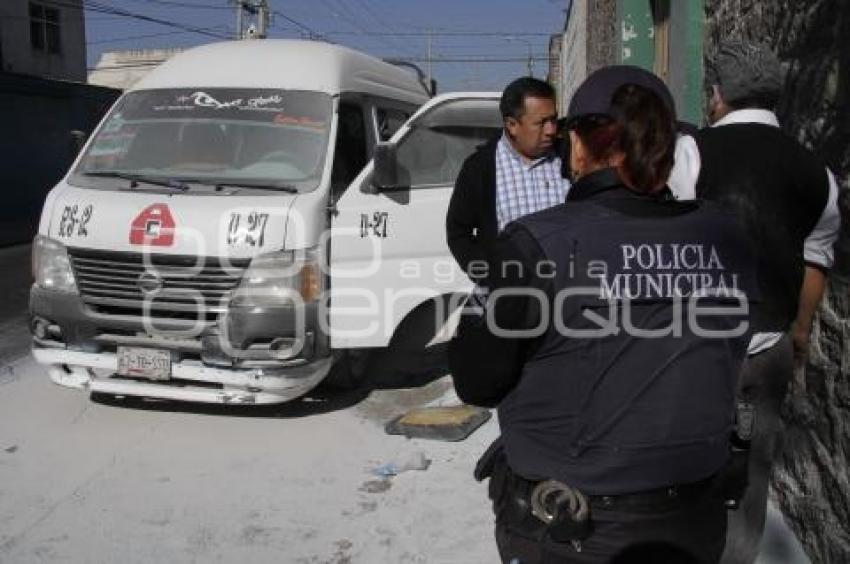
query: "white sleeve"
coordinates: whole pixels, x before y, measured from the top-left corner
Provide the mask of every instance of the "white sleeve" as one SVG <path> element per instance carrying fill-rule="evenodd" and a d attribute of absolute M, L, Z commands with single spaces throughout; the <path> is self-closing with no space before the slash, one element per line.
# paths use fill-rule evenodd
<path fill-rule="evenodd" d="M 696 196 L 696 184 L 700 173 L 701 161 L 697 144 L 694 138 L 689 135 L 678 135 L 675 150 L 674 165 L 668 180 L 668 186 L 677 200 L 693 200 Z"/>
<path fill-rule="evenodd" d="M 829 183 L 829 192 L 827 202 L 818 222 L 804 242 L 804 259 L 807 263 L 811 263 L 829 269 L 834 263 L 834 253 L 833 246 L 838 237 L 841 220 L 837 203 L 838 197 L 838 185 L 833 173 L 827 168 Z"/>

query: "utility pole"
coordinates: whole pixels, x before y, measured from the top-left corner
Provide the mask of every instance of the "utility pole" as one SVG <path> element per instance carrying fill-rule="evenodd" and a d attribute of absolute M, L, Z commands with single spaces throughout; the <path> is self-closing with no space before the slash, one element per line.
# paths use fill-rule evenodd
<path fill-rule="evenodd" d="M 269 9 L 267 0 L 259 0 L 257 7 L 257 17 L 258 21 L 257 28 L 257 39 L 265 39 L 267 36 L 267 31 L 269 16 Z"/>
<path fill-rule="evenodd" d="M 235 39 L 239 40 L 243 39 L 243 0 L 236 0 L 236 24 Z"/>
<path fill-rule="evenodd" d="M 268 4 L 268 0 L 233 0 L 236 6 L 236 29 L 235 36 L 237 40 L 248 39 L 265 39 L 267 36 L 267 32 L 270 12 Z M 248 32 L 245 31 L 245 12 L 252 16 L 256 16 L 256 22 L 248 24 Z"/>
<path fill-rule="evenodd" d="M 427 84 L 431 85 L 432 77 L 432 29 L 429 28 L 427 38 Z"/>

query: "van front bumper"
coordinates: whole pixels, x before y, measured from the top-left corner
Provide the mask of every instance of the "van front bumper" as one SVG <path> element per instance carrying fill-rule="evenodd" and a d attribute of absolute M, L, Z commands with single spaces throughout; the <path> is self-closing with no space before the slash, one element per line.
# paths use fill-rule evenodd
<path fill-rule="evenodd" d="M 55 383 L 65 386 L 84 389 L 97 393 L 219 404 L 270 404 L 286 402 L 298 398 L 316 386 L 330 372 L 332 356 L 283 367 L 246 369 L 242 370 L 225 369 L 204 365 L 201 361 L 185 359 L 172 365 L 171 379 L 160 381 L 123 378 L 117 375 L 118 363 L 116 354 L 105 352 L 92 353 L 53 348 L 44 348 L 34 345 L 33 352 L 35 359 L 46 367 L 50 377 Z"/>

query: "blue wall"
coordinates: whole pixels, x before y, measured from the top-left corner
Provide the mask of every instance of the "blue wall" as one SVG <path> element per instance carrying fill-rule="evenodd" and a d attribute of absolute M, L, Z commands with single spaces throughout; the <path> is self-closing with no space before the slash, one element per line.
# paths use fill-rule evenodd
<path fill-rule="evenodd" d="M 75 153 L 69 132 L 76 129 L 90 133 L 121 92 L 117 90 L 79 83 L 49 80 L 9 73 L 0 73 L 0 246 L 30 241 L 37 229 L 40 212 L 46 194 L 65 173 L 75 157 Z"/>

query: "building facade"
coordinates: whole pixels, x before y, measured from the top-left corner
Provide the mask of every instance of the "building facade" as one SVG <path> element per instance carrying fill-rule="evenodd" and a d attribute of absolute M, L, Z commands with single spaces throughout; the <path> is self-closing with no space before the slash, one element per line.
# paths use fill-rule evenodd
<path fill-rule="evenodd" d="M 578 86 L 588 74 L 603 66 L 614 64 L 632 64 L 652 71 L 666 81 L 675 99 L 679 118 L 700 125 L 703 112 L 703 30 L 705 15 L 704 0 L 572 0 L 564 29 L 560 59 L 561 73 L 556 85 L 559 95 L 559 106 L 564 107 Z"/>
<path fill-rule="evenodd" d="M 52 79 L 86 82 L 86 53 L 84 13 L 82 0 L 63 0 L 56 2 L 49 0 L 1 0 L 0 5 L 0 71 L 36 76 Z"/>
<path fill-rule="evenodd" d="M 152 70 L 176 54 L 183 50 L 179 48 L 171 49 L 148 49 L 106 52 L 102 54 L 96 66 L 88 76 L 88 80 L 90 84 L 125 90 L 131 87 Z"/>

